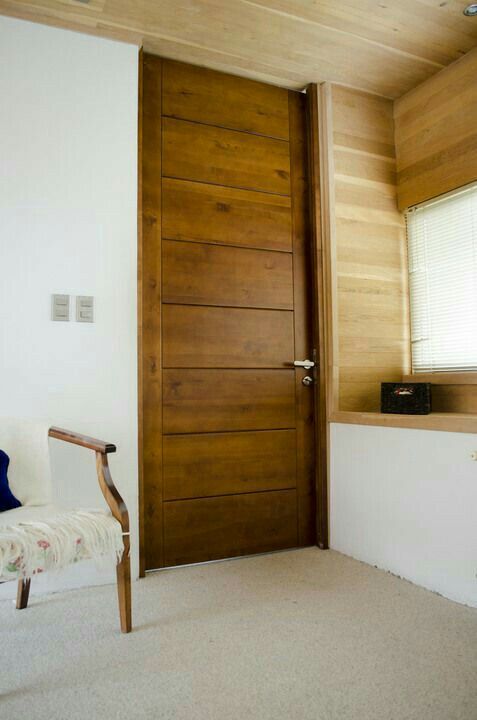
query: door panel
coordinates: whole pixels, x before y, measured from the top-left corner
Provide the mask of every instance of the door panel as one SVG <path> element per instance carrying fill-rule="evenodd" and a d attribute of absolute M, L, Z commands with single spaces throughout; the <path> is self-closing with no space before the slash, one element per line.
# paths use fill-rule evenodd
<path fill-rule="evenodd" d="M 164 508 L 164 529 L 165 561 L 166 565 L 176 565 L 276 550 L 297 545 L 296 514 L 297 510 L 295 490 L 276 491 L 167 502 Z"/>
<path fill-rule="evenodd" d="M 290 197 L 169 178 L 165 178 L 162 183 L 163 197 L 163 219 L 162 230 L 164 239 L 205 242 L 292 252 L 291 203 Z"/>
<path fill-rule="evenodd" d="M 164 369 L 163 374 L 163 432 L 167 434 L 184 433 L 291 428 L 295 427 L 295 370 L 256 370 L 244 369 L 236 370 Z"/>
<path fill-rule="evenodd" d="M 288 92 L 281 88 L 169 60 L 164 62 L 164 82 L 163 99 L 165 115 L 229 128 L 289 140 Z M 241 112 L 236 112 L 239 105 Z"/>
<path fill-rule="evenodd" d="M 291 254 L 213 245 L 163 240 L 163 302 L 242 307 L 293 309 L 293 271 Z"/>
<path fill-rule="evenodd" d="M 289 144 L 285 141 L 243 133 L 236 131 L 164 117 L 162 122 L 163 132 L 163 172 L 165 176 L 253 190 L 289 195 L 290 191 L 290 169 Z"/>
<path fill-rule="evenodd" d="M 293 313 L 289 311 L 228 308 L 168 304 L 163 307 L 162 319 L 163 329 L 163 364 L 165 368 L 193 367 L 200 368 L 282 368 L 289 349 L 293 345 L 294 337 Z"/>
<path fill-rule="evenodd" d="M 164 439 L 164 500 L 171 500 L 254 492 L 278 489 L 287 489 L 294 488 L 296 484 L 296 430 L 266 430 L 268 431 L 167 436 Z"/>
<path fill-rule="evenodd" d="M 313 354 L 310 307 L 308 194 L 304 95 L 145 55 L 144 62 L 142 193 L 142 363 L 143 443 L 145 559 L 147 569 L 312 544 L 315 530 L 313 389 L 302 384 L 306 371 L 292 364 Z"/>

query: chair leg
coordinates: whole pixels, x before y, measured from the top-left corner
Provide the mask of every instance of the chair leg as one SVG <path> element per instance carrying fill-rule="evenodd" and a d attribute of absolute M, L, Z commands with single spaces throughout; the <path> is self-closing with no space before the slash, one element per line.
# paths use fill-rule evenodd
<path fill-rule="evenodd" d="M 117 577 L 118 595 L 121 633 L 129 633 L 132 627 L 131 612 L 131 588 L 130 565 L 129 548 L 125 544 L 124 554 L 121 561 L 117 566 Z"/>
<path fill-rule="evenodd" d="M 22 579 L 18 581 L 16 609 L 23 609 L 27 608 L 28 603 L 31 580 L 29 579 Z"/>

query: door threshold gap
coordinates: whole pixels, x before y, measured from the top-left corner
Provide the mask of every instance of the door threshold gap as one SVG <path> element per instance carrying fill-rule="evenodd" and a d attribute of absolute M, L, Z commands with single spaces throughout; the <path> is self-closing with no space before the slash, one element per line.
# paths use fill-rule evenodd
<path fill-rule="evenodd" d="M 318 547 L 314 545 L 309 546 L 285 548 L 278 550 L 267 551 L 260 553 L 255 553 L 247 555 L 243 555 L 226 558 L 221 558 L 214 560 L 170 566 L 162 568 L 149 569 L 145 571 L 146 575 L 149 574 L 181 569 L 186 568 L 204 566 L 221 563 L 261 557 L 285 553 L 290 552 L 294 552 L 305 549 L 307 547 Z"/>

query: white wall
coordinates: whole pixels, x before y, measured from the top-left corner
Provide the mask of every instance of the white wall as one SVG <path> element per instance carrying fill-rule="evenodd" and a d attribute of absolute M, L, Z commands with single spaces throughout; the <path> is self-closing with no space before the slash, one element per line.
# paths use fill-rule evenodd
<path fill-rule="evenodd" d="M 471 453 L 477 449 L 477 437 L 469 434 L 338 424 L 331 425 L 331 544 L 334 549 L 358 559 L 392 572 L 456 601 L 477 606 L 477 462 L 471 459 Z"/>
<path fill-rule="evenodd" d="M 0 415 L 48 418 L 56 424 L 116 443 L 119 452 L 110 458 L 113 477 L 126 500 L 133 523 L 133 570 L 137 573 L 137 324 L 136 320 L 137 226 L 137 47 L 0 17 Z M 59 484 L 64 499 L 86 506 L 104 503 L 96 485 L 93 453 L 50 440 L 55 481 Z M 51 292 L 95 295 L 96 324 L 54 323 L 49 320 Z M 32 591 L 112 579 L 112 573 L 100 573 L 86 563 L 56 577 L 37 578 Z M 2 594 L 13 589 L 11 584 L 2 586 Z"/>

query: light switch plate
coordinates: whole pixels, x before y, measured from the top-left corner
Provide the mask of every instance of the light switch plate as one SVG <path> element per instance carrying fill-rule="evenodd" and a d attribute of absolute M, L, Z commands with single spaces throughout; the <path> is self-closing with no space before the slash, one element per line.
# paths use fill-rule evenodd
<path fill-rule="evenodd" d="M 51 305 L 51 321 L 59 321 L 68 322 L 69 318 L 70 300 L 69 295 L 57 294 L 53 294 L 51 297 L 52 300 Z"/>
<path fill-rule="evenodd" d="M 76 321 L 79 322 L 94 323 L 94 300 L 93 296 L 77 296 L 76 301 Z"/>

